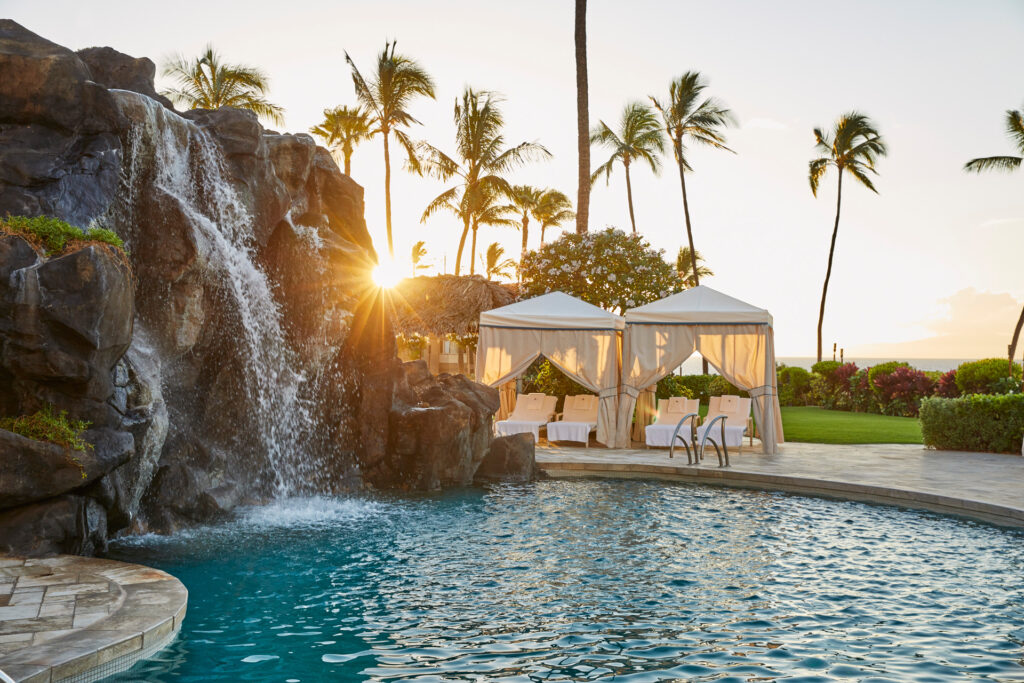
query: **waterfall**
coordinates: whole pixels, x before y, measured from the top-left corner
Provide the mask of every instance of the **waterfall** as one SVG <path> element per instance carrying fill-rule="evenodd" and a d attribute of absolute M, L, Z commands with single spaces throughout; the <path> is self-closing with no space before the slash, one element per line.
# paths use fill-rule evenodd
<path fill-rule="evenodd" d="M 268 278 L 256 261 L 253 220 L 230 181 L 223 154 L 214 138 L 198 125 L 170 111 L 148 97 L 134 92 L 111 90 L 119 105 L 134 123 L 125 151 L 120 215 L 113 219 L 129 250 L 136 247 L 132 243 L 133 209 L 145 194 L 155 189 L 172 200 L 185 218 L 198 254 L 195 265 L 203 270 L 203 280 L 216 289 L 239 322 L 239 329 L 221 331 L 237 337 L 245 376 L 244 387 L 240 387 L 256 418 L 252 427 L 273 471 L 275 492 L 280 496 L 294 493 L 307 473 L 303 471 L 302 443 L 314 430 L 312 411 L 299 392 L 306 378 L 297 368 L 295 354 L 288 346 L 282 327 L 282 318 Z"/>

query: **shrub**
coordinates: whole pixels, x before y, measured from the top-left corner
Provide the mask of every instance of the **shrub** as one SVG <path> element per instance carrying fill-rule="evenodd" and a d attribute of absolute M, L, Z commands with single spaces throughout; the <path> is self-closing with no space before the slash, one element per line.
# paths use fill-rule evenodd
<path fill-rule="evenodd" d="M 683 376 L 677 376 L 680 384 L 690 391 L 691 397 L 696 398 L 703 404 L 707 404 L 710 397 L 709 388 L 713 375 L 685 375 Z"/>
<path fill-rule="evenodd" d="M 956 377 L 957 371 L 954 369 L 942 374 L 937 381 L 934 395 L 945 398 L 954 398 L 960 396 L 960 391 L 956 383 Z"/>
<path fill-rule="evenodd" d="M 577 383 L 566 375 L 546 359 L 540 356 L 523 375 L 522 388 L 523 393 L 530 393 L 537 392 L 559 397 L 556 410 L 561 411 L 564 403 L 564 397 L 568 395 L 593 394 L 594 392 Z"/>
<path fill-rule="evenodd" d="M 807 405 L 811 382 L 811 374 L 802 368 L 782 365 L 777 370 L 778 392 L 780 404 L 786 406 L 800 406 Z"/>
<path fill-rule="evenodd" d="M 749 397 L 749 394 L 730 383 L 730 382 L 720 375 L 712 375 L 708 387 L 708 392 L 709 396 L 733 395 L 738 395 L 744 398 Z"/>
<path fill-rule="evenodd" d="M 123 241 L 112 231 L 104 228 L 92 227 L 84 230 L 56 218 L 47 216 L 30 217 L 9 215 L 0 221 L 0 231 L 22 236 L 49 255 L 62 254 L 73 242 L 89 241 L 106 243 L 124 251 Z"/>
<path fill-rule="evenodd" d="M 849 379 L 849 396 L 847 400 L 849 407 L 844 409 L 860 412 L 871 413 L 881 413 L 881 408 L 870 381 L 869 374 L 870 368 L 856 371 Z"/>
<path fill-rule="evenodd" d="M 93 445 L 82 439 L 82 433 L 92 424 L 86 421 L 68 419 L 67 411 L 62 410 L 56 415 L 52 406 L 48 404 L 32 415 L 0 418 L 0 428 L 34 440 L 53 443 L 66 449 L 68 461 L 81 469 L 82 479 L 86 478 L 86 473 L 80 461 L 70 453 L 73 451 L 93 450 Z"/>
<path fill-rule="evenodd" d="M 961 394 L 986 393 L 1004 393 L 994 391 L 996 382 L 1008 376 L 1008 360 L 992 358 L 963 363 L 958 368 L 956 372 L 956 384 Z M 1019 380 L 1021 376 L 1021 367 L 1019 363 L 1014 363 L 1012 376 Z"/>
<path fill-rule="evenodd" d="M 682 284 L 673 266 L 663 259 L 663 250 L 654 250 L 643 237 L 612 228 L 584 234 L 565 233 L 555 241 L 525 254 L 521 266 L 522 283 L 520 288 L 525 299 L 553 291 L 562 291 L 605 309 L 619 312 L 655 301 L 680 290 Z"/>
<path fill-rule="evenodd" d="M 811 372 L 820 375 L 826 379 L 830 379 L 833 372 L 842 366 L 842 362 L 826 360 L 817 362 L 812 365 Z"/>
<path fill-rule="evenodd" d="M 875 376 L 874 383 L 874 388 L 879 398 L 879 404 L 882 414 L 909 417 L 917 417 L 921 400 L 933 393 L 935 384 L 924 372 L 905 366 L 899 366 L 889 373 L 882 373 Z"/>
<path fill-rule="evenodd" d="M 683 380 L 682 376 L 672 374 L 665 377 L 656 384 L 656 399 L 664 399 L 672 397 L 678 397 L 695 398 L 694 392 L 687 385 Z"/>
<path fill-rule="evenodd" d="M 1022 440 L 1024 436 L 1024 394 L 996 395 L 980 395 L 976 394 L 955 398 L 926 398 L 921 402 L 920 415 L 924 445 L 938 449 L 992 452 L 1020 453 Z"/>
<path fill-rule="evenodd" d="M 876 386 L 876 380 L 878 377 L 890 374 L 898 368 L 910 368 L 908 363 L 896 361 L 892 361 L 883 363 L 868 368 L 868 378 L 869 382 L 872 387 Z"/>
<path fill-rule="evenodd" d="M 1021 380 L 1009 377 L 1003 377 L 993 382 L 989 387 L 989 393 L 994 394 L 1016 394 L 1021 393 Z"/>

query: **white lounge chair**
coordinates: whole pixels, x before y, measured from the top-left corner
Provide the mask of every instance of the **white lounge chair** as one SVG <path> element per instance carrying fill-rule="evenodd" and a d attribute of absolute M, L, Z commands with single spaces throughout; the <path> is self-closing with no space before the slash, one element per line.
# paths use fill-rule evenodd
<path fill-rule="evenodd" d="M 667 399 L 659 399 L 656 419 L 654 423 L 645 427 L 645 442 L 648 447 L 670 447 L 673 434 L 680 419 L 688 414 L 699 412 L 699 399 L 690 399 L 683 397 L 672 397 Z M 689 428 L 689 423 L 680 430 L 679 435 L 689 444 L 690 433 L 685 431 Z"/>
<path fill-rule="evenodd" d="M 539 430 L 547 424 L 554 414 L 557 402 L 557 396 L 548 396 L 542 393 L 518 394 L 515 407 L 507 419 L 495 422 L 495 430 L 498 436 L 506 436 L 521 433 L 533 433 L 535 444 L 539 439 Z"/>
<path fill-rule="evenodd" d="M 720 447 L 734 447 L 741 453 L 744 434 L 748 436 L 752 446 L 753 424 L 750 416 L 751 406 L 751 399 L 730 395 L 724 395 L 710 398 L 708 413 L 701 426 L 697 430 L 697 443 L 699 448 L 704 442 L 704 438 Z M 725 464 L 728 465 L 728 453 L 725 449 Z M 703 457 L 702 451 L 697 457 Z M 716 419 L 723 416 L 722 420 Z"/>
<path fill-rule="evenodd" d="M 599 397 L 594 395 L 579 395 L 577 396 L 566 396 L 563 411 L 556 420 L 547 424 L 547 437 L 549 441 L 572 441 L 587 444 L 589 440 L 589 434 L 596 430 L 599 406 Z"/>

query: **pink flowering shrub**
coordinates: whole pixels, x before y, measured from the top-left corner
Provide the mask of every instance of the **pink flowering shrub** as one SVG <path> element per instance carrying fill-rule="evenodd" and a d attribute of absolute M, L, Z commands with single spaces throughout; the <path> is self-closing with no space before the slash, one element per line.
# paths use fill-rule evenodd
<path fill-rule="evenodd" d="M 935 396 L 946 398 L 954 398 L 960 396 L 960 391 L 956 381 L 957 369 L 952 369 L 941 375 L 936 385 L 935 392 Z"/>
<path fill-rule="evenodd" d="M 936 383 L 923 372 L 906 366 L 895 367 L 892 372 L 878 374 L 873 381 L 881 410 L 884 414 L 911 417 L 916 417 L 919 411 L 921 399 L 932 394 Z"/>

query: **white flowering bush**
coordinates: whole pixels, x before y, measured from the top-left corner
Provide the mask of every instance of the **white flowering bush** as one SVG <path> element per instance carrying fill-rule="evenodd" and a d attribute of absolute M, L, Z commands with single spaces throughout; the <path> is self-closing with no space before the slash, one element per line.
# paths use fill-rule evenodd
<path fill-rule="evenodd" d="M 609 227 L 602 231 L 584 234 L 564 233 L 559 239 L 525 255 L 521 263 L 523 297 L 527 298 L 554 291 L 562 291 L 607 310 L 621 314 L 625 310 L 649 303 L 681 290 L 683 285 L 673 266 L 663 259 L 664 250 L 654 250 L 643 237 Z"/>

